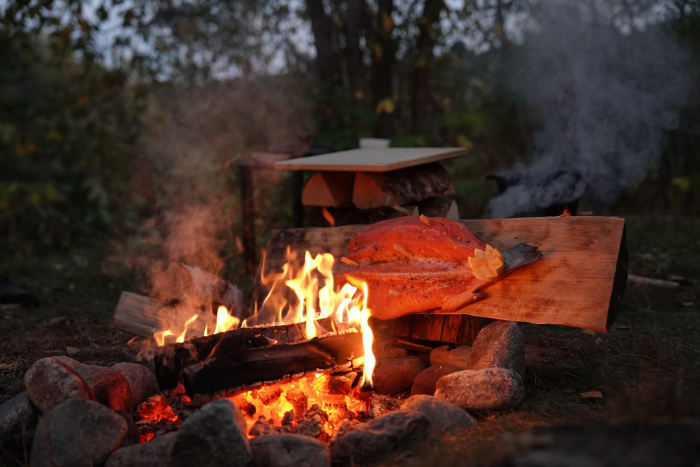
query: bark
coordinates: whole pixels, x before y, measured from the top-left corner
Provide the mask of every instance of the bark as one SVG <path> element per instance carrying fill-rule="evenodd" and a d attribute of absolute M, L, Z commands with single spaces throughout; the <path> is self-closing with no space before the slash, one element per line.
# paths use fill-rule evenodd
<path fill-rule="evenodd" d="M 347 51 L 347 67 L 353 98 L 360 103 L 364 103 L 368 102 L 367 87 L 361 42 L 366 16 L 366 5 L 364 0 L 348 0 L 347 15 L 346 43 Z"/>
<path fill-rule="evenodd" d="M 342 73 L 340 57 L 335 48 L 333 42 L 333 26 L 331 18 L 325 13 L 323 0 L 306 0 L 307 13 L 311 22 L 312 30 L 316 52 L 316 69 L 319 82 L 324 90 L 330 89 L 335 83 L 339 82 Z"/>
<path fill-rule="evenodd" d="M 413 135 L 425 134 L 427 130 L 427 124 L 430 114 L 431 94 L 432 88 L 431 77 L 432 79 L 434 61 L 433 50 L 436 44 L 433 26 L 438 19 L 444 6 L 443 0 L 425 0 L 423 12 L 418 25 L 420 32 L 417 44 L 417 51 L 414 74 L 414 86 L 412 104 L 412 113 L 411 130 Z"/>

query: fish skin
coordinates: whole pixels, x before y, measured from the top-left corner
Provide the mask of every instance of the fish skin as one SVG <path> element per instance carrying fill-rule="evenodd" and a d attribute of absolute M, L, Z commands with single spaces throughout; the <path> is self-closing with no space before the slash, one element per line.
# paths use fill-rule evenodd
<path fill-rule="evenodd" d="M 429 218 L 430 226 L 426 225 L 419 217 L 408 216 L 375 223 L 358 230 L 351 239 L 346 257 L 360 264 L 334 276 L 339 285 L 357 279 L 367 282 L 369 294 L 368 303 L 372 316 L 381 319 L 391 319 L 410 314 L 441 308 L 446 311 L 454 310 L 474 300 L 474 293 L 488 283 L 475 278 L 467 260 L 474 255 L 475 249 L 484 249 L 487 244 L 476 237 L 464 224 L 444 218 Z"/>

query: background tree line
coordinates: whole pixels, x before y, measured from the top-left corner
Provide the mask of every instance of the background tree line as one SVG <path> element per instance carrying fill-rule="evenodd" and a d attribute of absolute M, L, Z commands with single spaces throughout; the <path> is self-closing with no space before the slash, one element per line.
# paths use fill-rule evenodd
<path fill-rule="evenodd" d="M 87 2 L 72 0 L 16 0 L 3 3 L 0 12 L 0 223 L 6 253 L 23 254 L 119 235 L 127 239 L 137 231 L 142 242 L 168 228 L 168 213 L 199 202 L 234 217 L 238 194 L 233 164 L 252 150 L 313 133 L 317 142 L 342 149 L 356 147 L 359 136 L 390 138 L 393 146 L 462 146 L 472 148 L 475 155 L 450 164 L 463 216 L 482 216 L 484 203 L 496 191 L 482 176 L 526 159 L 533 152 L 533 137 L 544 118 L 509 84 L 518 73 L 534 29 L 527 26 L 531 9 L 547 7 L 547 3 L 521 0 L 411 0 L 309 0 L 293 2 L 274 0 L 162 0 Z M 700 86 L 695 72 L 678 128 L 669 132 L 664 155 L 640 187 L 622 197 L 623 208 L 694 209 L 700 190 Z M 622 26 L 632 24 L 627 35 L 660 31 L 682 43 L 691 64 L 700 62 L 700 1 L 680 0 L 607 3 L 589 0 Z M 287 181 L 263 174 L 260 181 L 262 210 L 261 229 L 288 222 Z"/>

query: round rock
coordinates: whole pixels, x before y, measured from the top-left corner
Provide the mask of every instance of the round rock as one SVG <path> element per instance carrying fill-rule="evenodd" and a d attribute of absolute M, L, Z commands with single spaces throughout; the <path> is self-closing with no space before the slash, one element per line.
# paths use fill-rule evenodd
<path fill-rule="evenodd" d="M 251 460 L 251 450 L 246 433 L 246 425 L 243 416 L 238 408 L 229 399 L 219 399 L 205 405 L 185 421 L 177 432 L 173 442 L 172 453 L 172 467 L 213 467 L 244 466 Z"/>
<path fill-rule="evenodd" d="M 171 432 L 159 436 L 148 442 L 122 448 L 111 454 L 106 463 L 105 467 L 170 467 L 170 457 L 172 446 L 176 432 Z"/>
<path fill-rule="evenodd" d="M 252 456 L 251 467 L 325 467 L 330 466 L 330 451 L 326 444 L 310 437 L 293 434 L 271 434 L 256 437 L 250 441 Z"/>
<path fill-rule="evenodd" d="M 388 358 L 403 357 L 408 355 L 407 349 L 392 346 L 393 336 L 389 337 L 385 337 L 384 335 L 379 335 L 372 341 L 372 350 L 374 355 L 377 360 Z"/>
<path fill-rule="evenodd" d="M 155 376 L 146 366 L 135 363 L 116 363 L 111 368 L 120 373 L 128 383 L 130 387 L 133 407 L 137 407 L 150 397 L 161 393 Z"/>
<path fill-rule="evenodd" d="M 30 450 L 35 433 L 38 421 L 38 411 L 31 401 L 26 390 L 0 406 L 0 446 L 5 449 L 23 453 L 26 450 Z"/>
<path fill-rule="evenodd" d="M 82 367 L 78 367 L 76 370 L 92 389 L 95 395 L 95 400 L 115 411 L 123 411 L 129 413 L 133 412 L 131 391 L 127 380 L 117 371 L 110 368 L 93 365 L 87 365 Z"/>
<path fill-rule="evenodd" d="M 445 345 L 433 349 L 430 354 L 430 360 L 431 366 L 449 366 L 461 369 L 469 369 L 472 347 L 465 345 Z"/>
<path fill-rule="evenodd" d="M 386 455 L 402 445 L 427 437 L 430 432 L 430 421 L 425 415 L 417 411 L 409 409 L 403 409 L 380 416 L 334 440 L 330 448 L 333 459 L 354 465 L 369 465 L 382 460 Z"/>
<path fill-rule="evenodd" d="M 417 375 L 427 367 L 423 360 L 415 356 L 404 356 L 379 360 L 372 376 L 375 391 L 379 394 L 386 395 L 393 394 L 402 390 L 410 386 Z"/>
<path fill-rule="evenodd" d="M 513 321 L 498 321 L 483 328 L 479 333 L 473 344 L 469 369 L 504 368 L 513 371 L 523 377 L 524 372 L 524 338 L 518 324 Z"/>
<path fill-rule="evenodd" d="M 87 366 L 87 365 L 67 356 L 53 356 L 55 357 L 50 357 L 61 362 L 74 369 L 81 367 Z"/>
<path fill-rule="evenodd" d="M 32 445 L 30 467 L 89 467 L 103 465 L 109 455 L 119 447 L 128 429 L 127 424 L 122 417 L 98 402 L 80 398 L 73 398 L 63 402 L 42 416 Z"/>
<path fill-rule="evenodd" d="M 428 367 L 417 375 L 414 380 L 411 389 L 411 395 L 424 394 L 432 396 L 435 394 L 437 380 L 441 377 L 461 370 L 462 369 L 450 366 L 439 365 Z"/>
<path fill-rule="evenodd" d="M 42 413 L 46 413 L 64 401 L 75 397 L 94 400 L 95 396 L 93 391 L 76 370 L 57 359 L 48 356 L 35 362 L 26 373 L 24 379 L 26 389 L 32 402 Z"/>
<path fill-rule="evenodd" d="M 442 399 L 464 409 L 471 410 L 500 410 L 513 408 L 520 404 L 524 396 L 524 388 L 521 376 L 513 371 L 500 368 L 491 368 L 480 370 L 464 370 L 441 377 L 437 382 L 435 397 Z"/>
<path fill-rule="evenodd" d="M 472 416 L 462 409 L 450 403 L 432 396 L 426 395 L 414 395 L 407 399 L 402 406 L 402 409 L 411 409 L 420 412 L 426 416 L 431 423 L 431 434 L 437 436 L 477 426 L 477 422 Z"/>

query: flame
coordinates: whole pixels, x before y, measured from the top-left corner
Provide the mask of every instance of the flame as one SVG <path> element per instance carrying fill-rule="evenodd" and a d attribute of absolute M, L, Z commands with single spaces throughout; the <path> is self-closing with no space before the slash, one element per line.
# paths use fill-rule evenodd
<path fill-rule="evenodd" d="M 334 227 L 336 224 L 334 217 L 327 209 L 328 208 L 323 207 L 322 210 L 322 215 L 324 218 L 328 223 L 330 227 Z"/>
<path fill-rule="evenodd" d="M 561 215 L 557 216 L 560 217 L 571 217 L 572 215 L 570 211 L 565 206 L 564 210 Z"/>
<path fill-rule="evenodd" d="M 331 318 L 337 323 L 345 323 L 349 326 L 362 328 L 365 355 L 365 370 L 363 374 L 362 388 L 370 388 L 372 384 L 371 374 L 375 363 L 371 348 L 373 335 L 368 323 L 371 312 L 367 306 L 368 288 L 366 283 L 355 278 L 337 290 L 333 275 L 334 257 L 329 253 L 318 254 L 313 257 L 309 251 L 305 251 L 303 264 L 297 266 L 297 254 L 287 247 L 286 256 L 287 261 L 280 272 L 273 271 L 265 275 L 266 256 L 263 255 L 261 282 L 269 291 L 261 306 L 255 305 L 255 313 L 241 322 L 239 318 L 232 316 L 224 306 L 218 306 L 214 334 L 238 328 L 270 323 L 305 323 L 306 338 L 311 339 L 319 334 L 320 326 L 315 321 L 324 318 Z M 166 341 L 172 342 L 172 336 L 176 336 L 175 342 L 184 342 L 188 337 L 188 329 L 201 315 L 197 313 L 186 320 L 181 331 L 177 333 L 171 329 L 154 333 L 154 337 L 159 346 L 165 345 Z M 204 328 L 204 336 L 208 335 L 210 327 L 208 323 Z M 194 329 L 189 334 L 197 334 Z M 330 328 L 321 332 L 331 332 Z"/>

